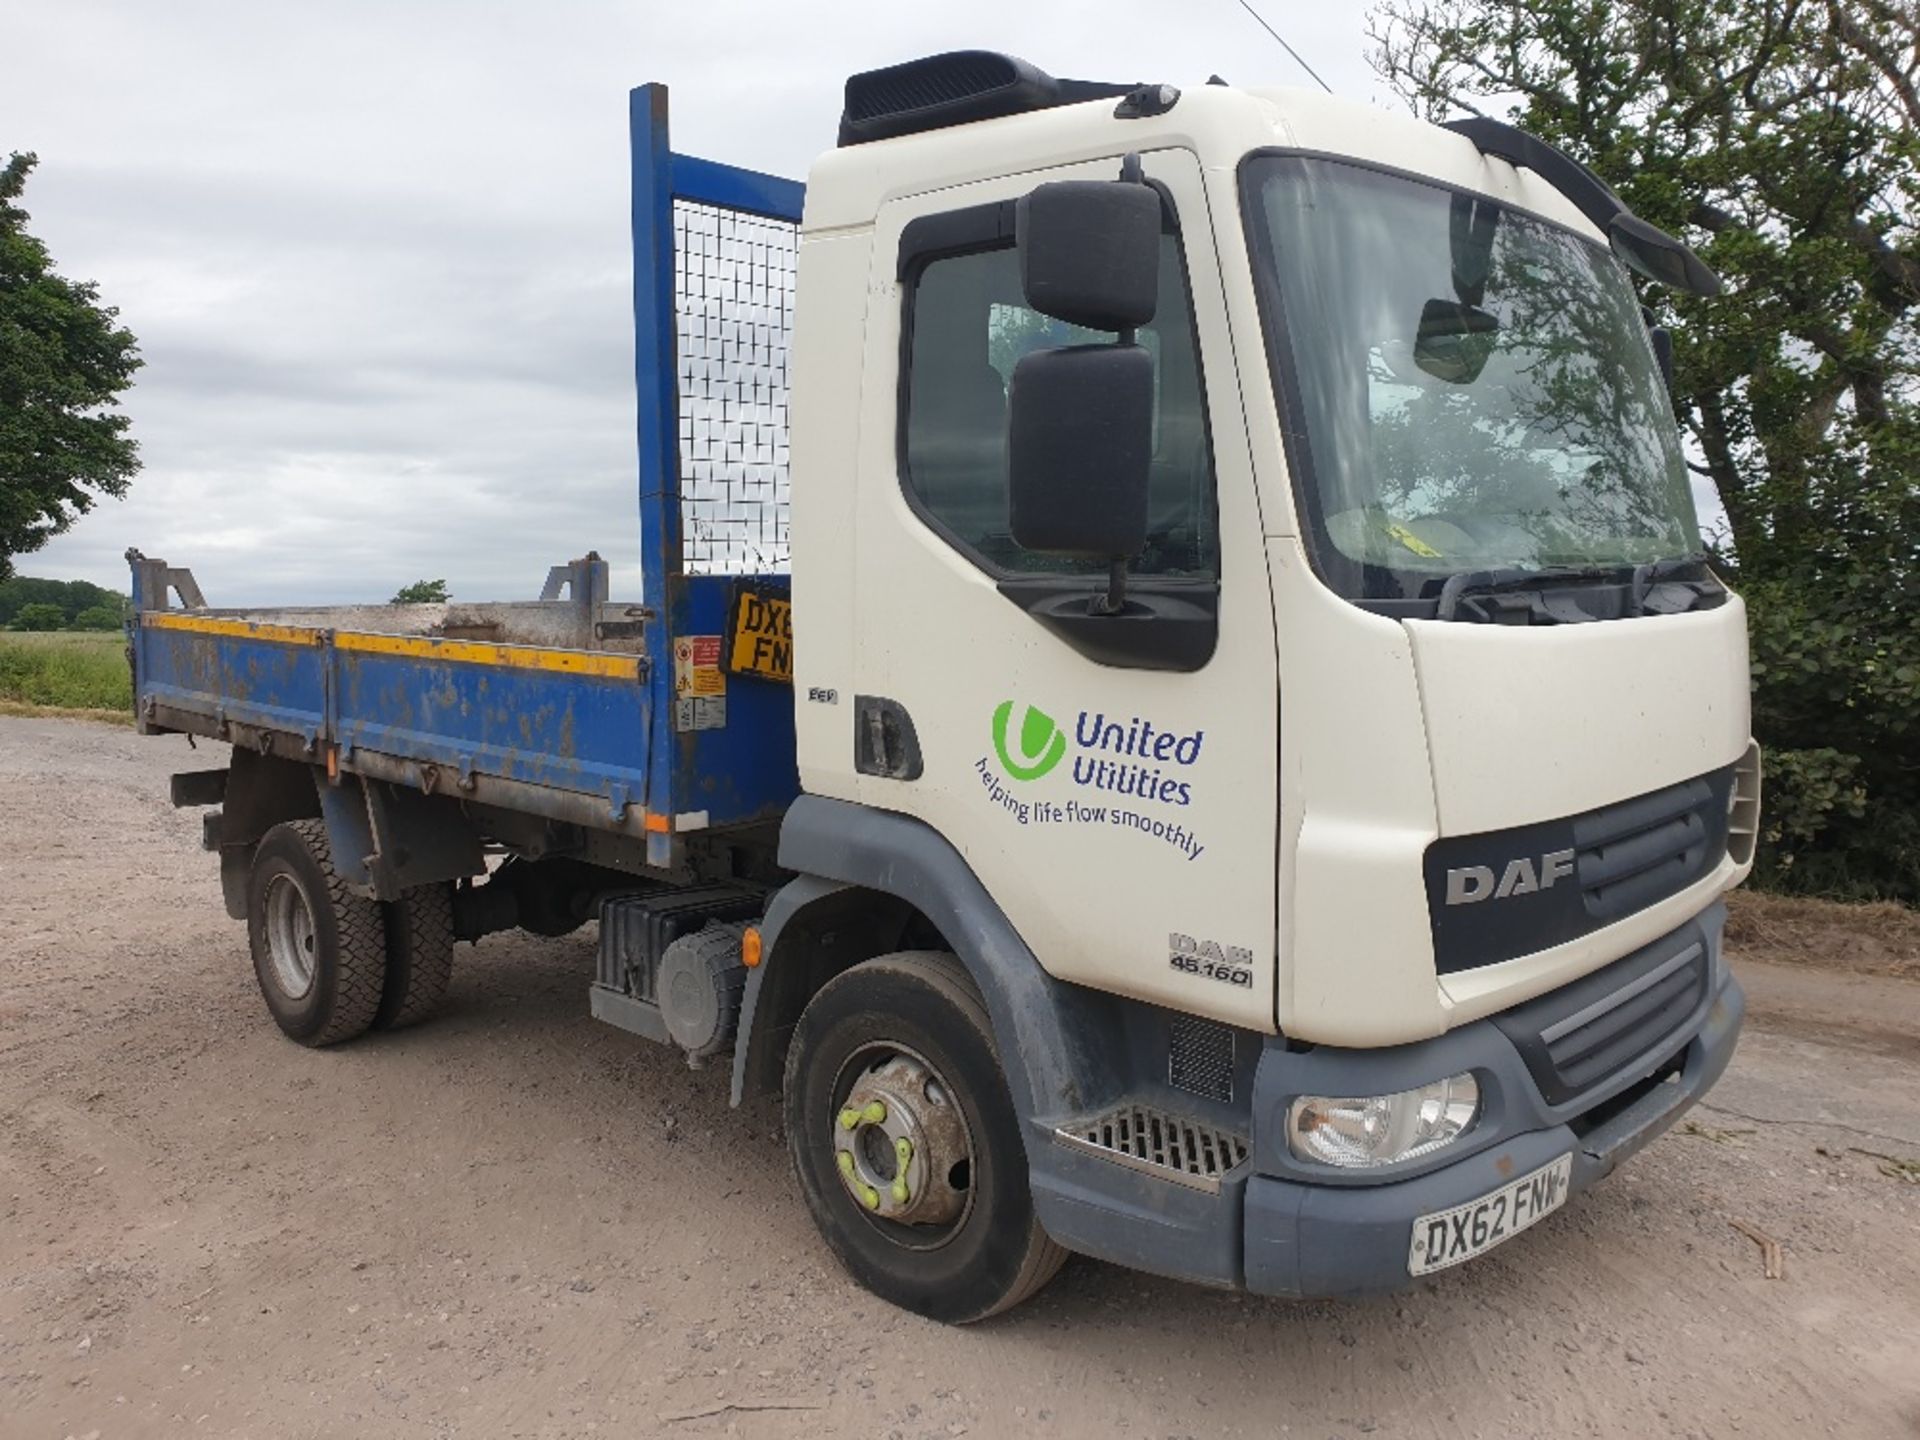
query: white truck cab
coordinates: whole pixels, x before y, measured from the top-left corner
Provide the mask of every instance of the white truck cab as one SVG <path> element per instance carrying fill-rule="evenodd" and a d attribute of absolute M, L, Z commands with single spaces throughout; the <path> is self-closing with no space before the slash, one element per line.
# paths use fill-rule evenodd
<path fill-rule="evenodd" d="M 1558 153 L 1491 121 L 1447 130 L 1306 91 L 1079 86 L 1002 57 L 965 53 L 853 78 L 841 143 L 810 172 L 799 249 L 792 430 L 796 717 L 801 785 L 780 858 L 797 871 L 857 877 L 813 850 L 867 849 L 929 916 L 941 891 L 978 955 L 935 920 L 985 992 L 1023 1135 L 1040 1225 L 1065 1246 L 1188 1278 L 1294 1295 L 1377 1289 L 1470 1257 L 1597 1177 L 1669 1123 L 1716 1078 L 1732 1051 L 1743 1002 L 1720 957 L 1721 895 L 1749 871 L 1758 814 L 1743 605 L 1708 573 L 1660 359 L 1623 264 L 1701 284 L 1711 274 Z"/>

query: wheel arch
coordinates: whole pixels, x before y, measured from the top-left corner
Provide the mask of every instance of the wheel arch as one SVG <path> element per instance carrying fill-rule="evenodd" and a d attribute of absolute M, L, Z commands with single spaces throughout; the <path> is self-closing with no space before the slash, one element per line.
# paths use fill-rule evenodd
<path fill-rule="evenodd" d="M 308 764 L 236 746 L 231 754 L 223 788 L 217 835 L 224 905 L 231 919 L 246 920 L 248 877 L 255 848 L 268 831 L 283 822 L 321 817 L 320 795 L 315 782 L 316 768 Z"/>
<path fill-rule="evenodd" d="M 732 1101 L 737 1107 L 747 1096 L 779 1092 L 789 1040 L 808 999 L 830 980 L 858 963 L 898 949 L 917 912 L 898 897 L 857 884 L 804 873 L 777 892 L 760 924 L 763 960 L 748 973 L 735 1042 Z"/>
<path fill-rule="evenodd" d="M 1093 1012 L 1103 998 L 1048 976 L 962 856 L 934 828 L 912 817 L 824 797 L 804 796 L 793 803 L 782 825 L 779 863 L 799 876 L 777 893 L 762 923 L 763 960 L 748 976 L 735 1052 L 732 1101 L 778 1088 L 788 1038 L 801 1010 L 818 986 L 850 966 L 900 947 L 920 920 L 958 958 L 986 1003 L 1001 1062 L 1020 1121 L 1076 1111 L 1090 1074 L 1100 1069 Z"/>
<path fill-rule="evenodd" d="M 246 873 L 256 844 L 272 827 L 286 821 L 317 819 L 324 821 L 338 874 L 360 895 L 391 902 L 414 887 L 467 878 L 486 872 L 480 835 L 455 798 L 348 773 L 331 782 L 320 766 L 236 747 L 228 765 L 219 830 L 223 891 L 230 916 L 244 919 Z"/>
<path fill-rule="evenodd" d="M 316 783 L 316 766 L 235 746 L 230 758 L 224 790 L 220 837 L 223 844 L 255 844 L 273 827 L 286 821 L 321 817 L 321 805 Z"/>

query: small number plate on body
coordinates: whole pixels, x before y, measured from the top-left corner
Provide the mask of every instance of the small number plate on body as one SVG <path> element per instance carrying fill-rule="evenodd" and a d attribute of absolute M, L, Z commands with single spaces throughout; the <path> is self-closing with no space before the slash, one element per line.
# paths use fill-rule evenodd
<path fill-rule="evenodd" d="M 791 604 L 786 596 L 743 587 L 734 596 L 730 617 L 726 667 L 729 672 L 792 684 L 793 671 Z"/>
<path fill-rule="evenodd" d="M 1419 1217 L 1413 1224 L 1409 1262 L 1409 1274 L 1419 1276 L 1456 1265 L 1491 1250 L 1561 1206 L 1569 1196 L 1572 1158 L 1569 1154 L 1463 1206 Z"/>

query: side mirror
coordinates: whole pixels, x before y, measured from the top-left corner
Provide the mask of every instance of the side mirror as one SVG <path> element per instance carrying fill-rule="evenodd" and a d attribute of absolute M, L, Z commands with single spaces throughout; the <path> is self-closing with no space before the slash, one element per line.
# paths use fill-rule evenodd
<path fill-rule="evenodd" d="M 1721 293 L 1722 285 L 1717 275 L 1687 245 L 1633 214 L 1624 211 L 1613 217 L 1608 228 L 1611 249 L 1627 266 L 1646 278 L 1686 292 L 1710 297 Z"/>
<path fill-rule="evenodd" d="M 1041 185 L 1016 203 L 1016 228 L 1025 300 L 1030 309 L 1086 329 L 1123 332 L 1151 322 L 1157 306 L 1161 221 L 1160 193 L 1148 185 L 1125 181 L 1053 182 Z"/>
<path fill-rule="evenodd" d="M 1414 348 L 1415 363 L 1424 371 L 1445 382 L 1467 385 L 1478 378 L 1497 343 L 1500 322 L 1495 316 L 1475 306 L 1455 300 L 1433 298 L 1423 306 Z"/>
<path fill-rule="evenodd" d="M 1134 343 L 1070 347 L 1029 353 L 1015 365 L 1009 389 L 1008 464 L 1010 526 L 1014 542 L 1029 550 L 1112 563 L 1139 554 L 1147 541 L 1154 366 L 1149 352 Z"/>

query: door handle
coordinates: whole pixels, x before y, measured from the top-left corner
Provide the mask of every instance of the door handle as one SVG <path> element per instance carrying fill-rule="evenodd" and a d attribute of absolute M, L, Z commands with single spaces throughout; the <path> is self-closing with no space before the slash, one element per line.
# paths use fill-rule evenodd
<path fill-rule="evenodd" d="M 916 729 L 909 713 L 899 702 L 887 698 L 856 695 L 855 700 L 855 768 L 858 773 L 902 780 L 915 780 L 923 774 L 924 766 Z"/>

